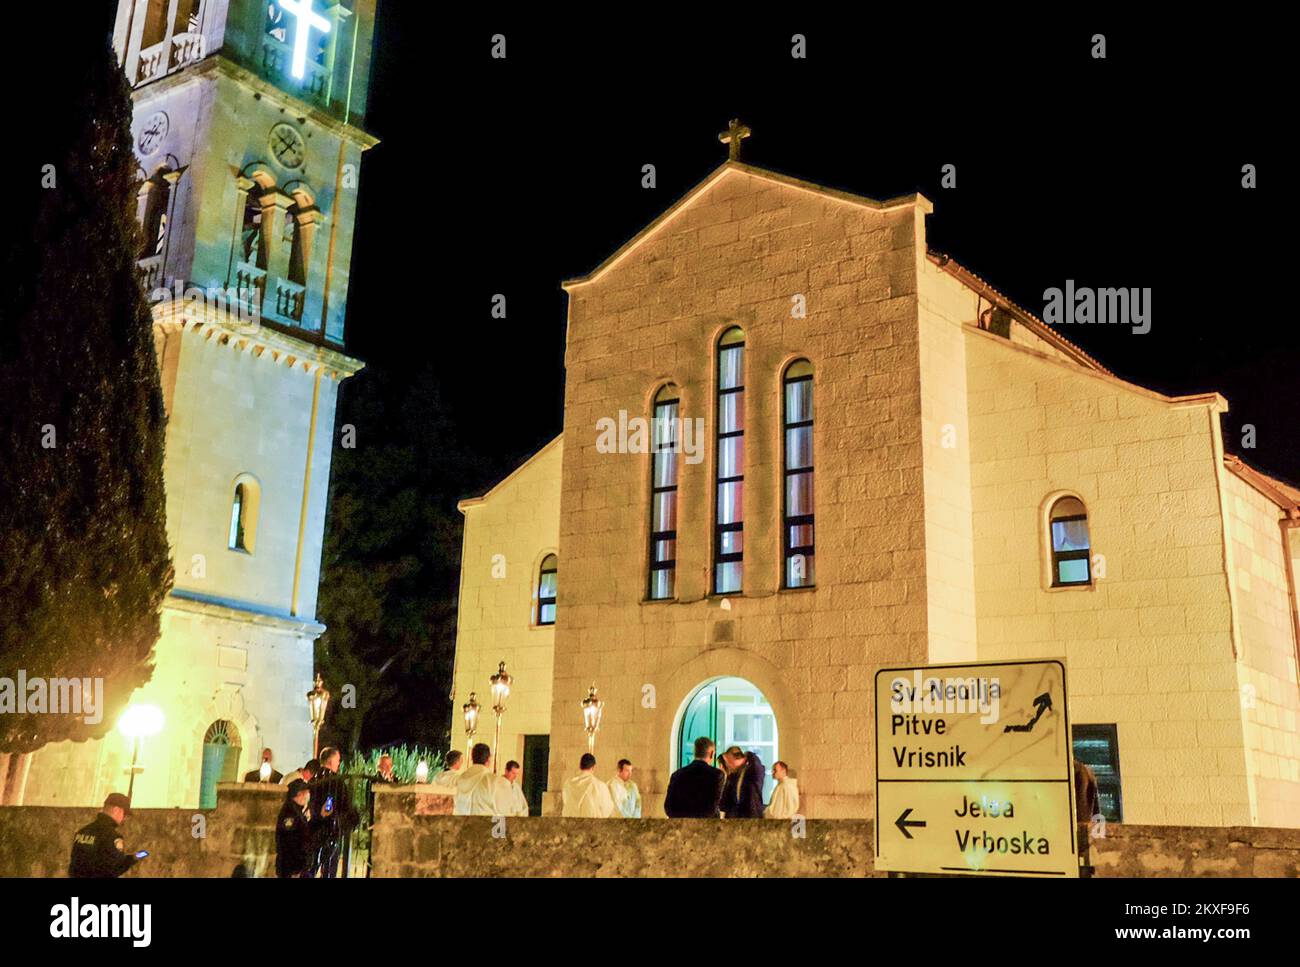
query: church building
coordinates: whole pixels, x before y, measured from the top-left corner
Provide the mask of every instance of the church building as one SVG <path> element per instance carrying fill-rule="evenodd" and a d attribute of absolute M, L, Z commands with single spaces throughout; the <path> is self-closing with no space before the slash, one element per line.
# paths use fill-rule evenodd
<path fill-rule="evenodd" d="M 175 586 L 165 602 L 152 680 L 130 699 L 163 711 L 162 731 L 140 739 L 133 801 L 145 807 L 212 806 L 218 781 L 234 781 L 258 766 L 262 747 L 271 746 L 281 773 L 302 766 L 314 748 L 306 695 L 313 685 L 314 642 L 325 629 L 315 612 L 339 384 L 362 366 L 341 352 L 361 154 L 377 141 L 363 129 L 376 0 L 119 0 L 113 43 L 134 95 L 133 133 L 140 180 L 138 210 L 144 241 L 137 268 L 151 300 L 167 418 L 165 468 L 168 531 L 176 571 Z M 134 743 L 116 729 L 101 741 L 49 745 L 31 755 L 22 802 L 34 805 L 97 805 L 109 791 L 127 791 Z"/>
<path fill-rule="evenodd" d="M 731 158 L 588 275 L 569 280 L 563 433 L 486 494 L 460 503 L 465 520 L 452 734 L 464 741 L 458 710 L 475 695 L 478 741 L 495 737 L 489 680 L 503 662 L 514 681 L 502 717 L 498 761 L 520 760 L 533 812 L 558 812 L 558 791 L 590 746 L 582 705 L 594 684 L 603 709 L 594 741 L 598 775 L 608 779 L 620 757 L 632 760 L 649 816 L 661 814 L 666 783 L 701 734 L 789 763 L 810 819 L 873 815 L 874 671 L 888 665 L 1064 658 L 1075 754 L 1098 774 L 1106 817 L 1133 824 L 1300 826 L 1296 574 L 1300 567 L 1300 491 L 1226 453 L 1220 418 L 1229 404 L 1215 391 L 1172 398 L 1122 380 L 1052 327 L 925 242 L 932 202 L 917 194 L 877 202 L 741 163 L 733 124 Z"/>

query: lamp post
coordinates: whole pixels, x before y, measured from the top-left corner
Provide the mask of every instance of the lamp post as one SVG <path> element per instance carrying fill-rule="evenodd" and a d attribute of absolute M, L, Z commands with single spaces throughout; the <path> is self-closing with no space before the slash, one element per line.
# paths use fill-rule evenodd
<path fill-rule="evenodd" d="M 321 675 L 317 672 L 313 689 L 306 694 L 308 704 L 311 723 L 313 727 L 313 759 L 319 755 L 319 736 L 320 730 L 324 723 L 326 713 L 331 695 L 327 689 L 325 689 Z"/>
<path fill-rule="evenodd" d="M 594 754 L 594 750 L 596 735 L 601 723 L 604 701 L 597 699 L 597 690 L 594 682 L 589 691 L 587 696 L 581 703 L 583 717 L 584 729 L 587 733 L 589 752 Z"/>
<path fill-rule="evenodd" d="M 476 700 L 476 693 L 472 691 L 469 700 L 462 706 L 466 735 L 466 755 L 470 755 L 474 737 L 477 731 L 477 724 L 480 708 L 479 704 Z"/>
<path fill-rule="evenodd" d="M 514 679 L 506 671 L 505 661 L 500 661 L 497 673 L 490 677 L 491 692 L 493 699 L 493 708 L 496 718 L 496 726 L 493 750 L 493 761 L 494 775 L 498 770 L 497 755 L 499 746 L 501 718 L 506 709 L 505 702 L 510 693 L 511 685 Z"/>
<path fill-rule="evenodd" d="M 143 771 L 143 767 L 138 767 L 137 762 L 142 738 L 154 735 L 161 731 L 165 721 L 163 713 L 157 706 L 146 704 L 128 706 L 119 719 L 117 728 L 126 737 L 132 740 L 132 754 L 127 799 L 132 799 L 134 781 L 136 774 Z"/>

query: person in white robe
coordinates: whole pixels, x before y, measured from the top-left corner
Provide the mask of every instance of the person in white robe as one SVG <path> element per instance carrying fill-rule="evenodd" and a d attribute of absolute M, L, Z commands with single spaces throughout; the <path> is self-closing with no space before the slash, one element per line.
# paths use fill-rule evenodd
<path fill-rule="evenodd" d="M 486 743 L 478 743 L 471 750 L 472 764 L 461 772 L 456 781 L 453 815 L 495 816 L 499 814 L 496 807 L 496 793 L 500 778 L 493 771 L 491 763 L 491 749 Z"/>
<path fill-rule="evenodd" d="M 629 759 L 619 759 L 616 776 L 610 779 L 608 784 L 615 809 L 615 818 L 641 818 L 641 797 L 636 783 L 631 778 L 633 768 Z"/>
<path fill-rule="evenodd" d="M 522 789 L 520 764 L 512 759 L 506 765 L 496 789 L 496 800 L 497 816 L 529 816 L 529 806 Z"/>
<path fill-rule="evenodd" d="M 615 815 L 614 803 L 608 785 L 597 778 L 594 773 L 596 762 L 594 755 L 587 753 L 581 757 L 578 775 L 569 778 L 563 786 L 562 799 L 562 817 L 591 818 L 609 818 Z"/>
<path fill-rule="evenodd" d="M 463 754 L 458 751 L 452 750 L 447 755 L 443 769 L 429 780 L 432 785 L 454 788 L 463 770 L 464 764 Z"/>
<path fill-rule="evenodd" d="M 773 764 L 772 775 L 777 781 L 777 785 L 773 792 L 771 800 L 764 813 L 765 818 L 774 819 L 789 819 L 799 813 L 799 794 L 797 780 L 790 776 L 787 764 L 782 761 L 778 761 Z"/>

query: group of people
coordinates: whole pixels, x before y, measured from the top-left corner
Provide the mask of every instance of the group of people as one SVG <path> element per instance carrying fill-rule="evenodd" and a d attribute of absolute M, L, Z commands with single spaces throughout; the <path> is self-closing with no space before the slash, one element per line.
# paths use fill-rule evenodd
<path fill-rule="evenodd" d="M 789 819 L 799 812 L 799 796 L 797 780 L 789 774 L 789 766 L 781 761 L 774 762 L 771 774 L 776 783 L 770 802 L 764 805 L 763 790 L 766 773 L 762 761 L 756 753 L 732 746 L 714 761 L 715 744 L 708 736 L 695 739 L 693 761 L 674 772 L 670 778 L 664 804 L 665 814 L 671 818 L 754 818 Z"/>
<path fill-rule="evenodd" d="M 454 750 L 448 753 L 443 770 L 433 777 L 432 784 L 449 789 L 454 798 L 453 811 L 454 815 L 529 816 L 529 807 L 523 791 L 520 764 L 514 760 L 508 761 L 501 776 L 494 771 L 491 747 L 484 743 L 477 743 L 470 750 L 471 764 L 466 768 L 463 753 Z"/>
<path fill-rule="evenodd" d="M 336 878 L 338 872 L 343 840 L 359 822 L 359 814 L 351 798 L 350 791 L 339 774 L 341 751 L 328 746 L 300 769 L 280 778 L 280 783 L 286 787 L 286 797 L 276 821 L 276 876 L 283 878 Z"/>

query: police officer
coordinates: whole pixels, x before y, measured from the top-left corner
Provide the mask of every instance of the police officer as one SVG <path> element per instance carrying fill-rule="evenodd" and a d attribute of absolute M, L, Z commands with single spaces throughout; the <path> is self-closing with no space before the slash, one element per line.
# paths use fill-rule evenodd
<path fill-rule="evenodd" d="M 133 854 L 125 852 L 120 826 L 130 813 L 130 799 L 119 793 L 112 793 L 106 799 L 100 813 L 95 820 L 75 833 L 68 876 L 75 878 L 118 878 L 148 853 Z"/>
<path fill-rule="evenodd" d="M 343 838 L 348 835 L 360 819 L 352 804 L 349 791 L 338 771 L 341 761 L 341 753 L 337 748 L 327 747 L 321 751 L 319 758 L 321 767 L 320 773 L 311 783 L 310 807 L 315 854 L 308 876 L 315 877 L 318 869 L 323 878 L 335 878 L 337 874 Z"/>
<path fill-rule="evenodd" d="M 276 875 L 281 878 L 302 877 L 307 875 L 313 859 L 313 841 L 310 829 L 310 814 L 307 808 L 311 793 L 307 782 L 297 778 L 288 787 L 286 799 L 277 819 L 276 830 Z"/>

